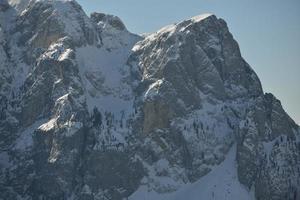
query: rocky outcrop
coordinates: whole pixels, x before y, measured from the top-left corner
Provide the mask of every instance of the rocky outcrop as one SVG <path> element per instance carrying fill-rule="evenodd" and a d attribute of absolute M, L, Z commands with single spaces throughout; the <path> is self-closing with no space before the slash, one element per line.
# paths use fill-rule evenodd
<path fill-rule="evenodd" d="M 118 17 L 94 12 L 89 18 L 75 1 L 54 0 L 22 2 L 11 0 L 7 3 L 0 1 L 0 141 L 0 199 L 118 199 L 128 198 L 141 188 L 160 194 L 173 192 L 188 183 L 193 183 L 222 163 L 233 145 L 237 146 L 236 155 L 238 180 L 250 190 L 255 190 L 256 199 L 297 199 L 299 195 L 300 166 L 299 128 L 284 111 L 279 101 L 272 94 L 263 94 L 260 82 L 256 74 L 241 56 L 237 42 L 233 38 L 225 22 L 213 15 L 198 16 L 164 28 L 144 38 L 129 32 Z"/>
<path fill-rule="evenodd" d="M 117 16 L 109 15 L 103 13 L 99 13 L 93 12 L 91 15 L 91 19 L 96 23 L 103 23 L 103 25 L 108 26 L 110 26 L 116 29 L 121 31 L 126 29 L 126 28 L 122 21 Z"/>

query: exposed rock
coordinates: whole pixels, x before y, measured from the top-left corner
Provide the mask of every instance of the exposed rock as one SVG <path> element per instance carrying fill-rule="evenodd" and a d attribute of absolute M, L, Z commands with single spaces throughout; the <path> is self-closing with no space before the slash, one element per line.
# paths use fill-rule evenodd
<path fill-rule="evenodd" d="M 0 0 L 0 12 L 3 11 L 7 10 L 9 8 L 9 4 L 8 4 L 7 0 Z"/>
<path fill-rule="evenodd" d="M 109 199 L 120 200 L 144 190 L 159 195 L 173 192 L 200 179 L 223 162 L 230 150 L 236 151 L 237 173 L 239 183 L 247 187 L 241 187 L 250 199 L 250 192 L 244 188 L 255 189 L 255 197 L 260 200 L 279 199 L 297 199 L 299 195 L 300 167 L 300 129 L 284 111 L 279 101 L 272 94 L 263 94 L 260 81 L 255 73 L 241 56 L 237 42 L 233 38 L 225 22 L 213 15 L 197 16 L 177 24 L 173 24 L 143 38 L 128 31 L 119 17 L 94 12 L 89 19 L 75 1 L 58 0 L 30 1 L 9 0 L 8 5 L 6 1 L 0 1 L 0 171 L 0 199 Z"/>
<path fill-rule="evenodd" d="M 102 13 L 97 13 L 95 12 L 91 14 L 91 18 L 94 22 L 98 24 L 101 23 L 106 25 L 107 27 L 108 25 L 116 29 L 122 31 L 127 29 L 119 17 L 111 15 L 109 15 Z"/>

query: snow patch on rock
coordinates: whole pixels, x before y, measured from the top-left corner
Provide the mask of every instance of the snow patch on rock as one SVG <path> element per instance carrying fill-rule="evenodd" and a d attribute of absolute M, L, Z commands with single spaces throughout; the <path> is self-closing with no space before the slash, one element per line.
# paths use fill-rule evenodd
<path fill-rule="evenodd" d="M 154 199 L 159 200 L 183 200 L 181 199 L 196 200 L 202 199 L 209 200 L 217 200 L 221 199 L 226 200 L 238 199 L 249 200 L 255 200 L 254 193 L 246 189 L 238 180 L 236 163 L 235 159 L 236 151 L 236 144 L 231 149 L 227 155 L 225 160 L 219 165 L 213 168 L 211 172 L 210 172 L 199 180 L 194 183 L 190 184 L 183 185 L 180 189 L 175 192 L 167 194 L 160 194 L 156 192 L 152 191 L 148 191 L 147 187 L 141 186 L 134 194 L 129 197 L 130 200 L 150 200 Z"/>

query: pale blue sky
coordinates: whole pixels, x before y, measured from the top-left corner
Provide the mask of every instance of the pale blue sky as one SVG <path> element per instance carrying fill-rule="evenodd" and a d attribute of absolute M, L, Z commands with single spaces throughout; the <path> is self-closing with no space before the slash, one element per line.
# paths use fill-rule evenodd
<path fill-rule="evenodd" d="M 256 72 L 260 78 L 265 92 L 272 92 L 282 103 L 284 108 L 297 123 L 300 124 L 300 18 L 300 0 L 265 0 L 263 1 L 255 0 L 171 0 L 77 0 L 88 13 L 95 11 L 117 15 L 123 20 L 129 30 L 135 33 L 153 32 L 166 25 L 186 19 L 193 16 L 205 13 L 213 13 L 218 17 L 226 20 L 230 30 L 240 45 L 241 51 L 243 56 Z"/>

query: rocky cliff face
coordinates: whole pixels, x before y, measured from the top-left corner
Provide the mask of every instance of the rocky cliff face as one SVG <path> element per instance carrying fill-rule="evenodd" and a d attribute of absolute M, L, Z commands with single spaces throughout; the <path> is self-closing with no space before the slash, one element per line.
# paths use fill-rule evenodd
<path fill-rule="evenodd" d="M 242 191 L 245 196 L 241 199 L 299 199 L 300 169 L 300 129 L 283 109 L 279 101 L 271 94 L 264 94 L 256 74 L 241 56 L 238 45 L 230 33 L 225 22 L 213 15 L 202 15 L 164 28 L 144 38 L 129 32 L 118 17 L 94 12 L 89 18 L 76 2 L 63 0 L 25 1 L 2 0 L 0 4 L 0 64 L 0 199 L 141 199 L 140 195 L 156 194 L 157 198 L 176 191 L 184 186 L 201 180 L 205 175 L 214 173 L 216 167 L 223 165 L 230 152 L 234 150 L 237 166 L 229 170 L 237 173 L 236 188 L 228 186 L 229 190 Z M 229 199 L 238 199 L 233 194 L 226 194 Z M 217 188 L 213 195 L 224 195 Z"/>

